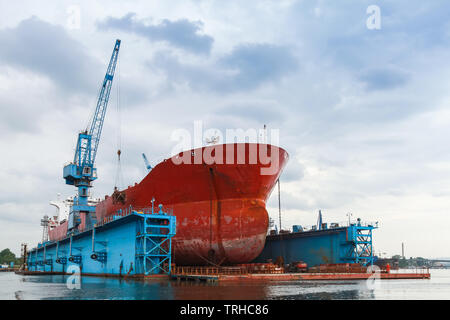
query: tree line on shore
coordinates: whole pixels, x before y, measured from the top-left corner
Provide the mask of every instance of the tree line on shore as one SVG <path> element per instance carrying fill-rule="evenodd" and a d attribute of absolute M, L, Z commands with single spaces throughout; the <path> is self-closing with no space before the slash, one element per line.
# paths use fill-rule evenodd
<path fill-rule="evenodd" d="M 22 264 L 22 258 L 20 257 L 16 257 L 14 253 L 8 248 L 4 249 L 5 250 L 0 251 L 0 265 L 7 265 L 9 266 L 12 261 L 15 264 L 13 265 L 18 265 Z"/>

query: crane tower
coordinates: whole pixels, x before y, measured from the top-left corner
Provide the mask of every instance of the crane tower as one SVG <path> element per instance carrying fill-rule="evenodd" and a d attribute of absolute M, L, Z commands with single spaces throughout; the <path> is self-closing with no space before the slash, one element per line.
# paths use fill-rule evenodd
<path fill-rule="evenodd" d="M 96 222 L 95 213 L 95 206 L 88 204 L 89 188 L 92 187 L 92 181 L 97 180 L 97 170 L 94 165 L 108 103 L 119 52 L 121 40 L 117 39 L 115 44 L 111 58 L 103 81 L 95 110 L 93 115 L 86 129 L 79 133 L 74 157 L 72 162 L 64 167 L 63 172 L 63 176 L 67 185 L 73 185 L 78 188 L 77 196 L 74 197 L 74 201 L 69 213 L 68 226 L 68 233 L 74 233 L 77 227 L 83 219 L 86 227 L 92 226 Z"/>

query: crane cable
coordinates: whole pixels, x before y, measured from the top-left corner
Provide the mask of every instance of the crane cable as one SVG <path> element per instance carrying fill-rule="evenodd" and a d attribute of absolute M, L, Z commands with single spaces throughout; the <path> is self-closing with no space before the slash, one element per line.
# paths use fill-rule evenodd
<path fill-rule="evenodd" d="M 115 189 L 120 189 L 123 185 L 123 177 L 121 165 L 121 152 L 122 154 L 121 147 L 121 118 L 120 95 L 120 62 L 118 58 L 117 65 L 117 79 L 116 83 L 117 91 L 116 108 L 117 124 L 117 166 L 115 180 Z"/>
<path fill-rule="evenodd" d="M 277 261 L 280 257 L 282 259 L 278 262 L 281 264 L 280 267 L 284 267 L 284 263 L 285 251 L 283 239 L 282 226 L 282 221 L 281 202 L 281 194 L 280 183 L 280 179 L 279 176 L 277 180 L 278 188 L 278 197 L 279 217 L 279 236 L 281 251 L 281 256 L 277 257 Z"/>

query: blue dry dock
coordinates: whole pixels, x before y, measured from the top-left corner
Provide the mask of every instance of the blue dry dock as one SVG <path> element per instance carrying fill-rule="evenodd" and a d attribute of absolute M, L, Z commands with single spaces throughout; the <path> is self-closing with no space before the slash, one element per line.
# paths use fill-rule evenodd
<path fill-rule="evenodd" d="M 309 267 L 324 264 L 354 263 L 358 263 L 365 266 L 372 265 L 374 260 L 372 245 L 372 233 L 374 229 L 378 227 L 378 223 L 363 223 L 360 221 L 345 226 L 341 226 L 337 223 L 333 223 L 328 227 L 327 223 L 320 224 L 319 228 L 305 231 L 299 226 L 293 226 L 293 232 L 276 234 L 267 236 L 265 246 L 262 252 L 255 262 L 266 262 L 268 259 L 273 261 L 279 257 L 283 258 L 284 263 L 288 264 L 297 261 L 301 261 L 306 262 Z"/>
<path fill-rule="evenodd" d="M 72 234 L 61 240 L 41 243 L 35 248 L 28 252 L 28 270 L 34 273 L 65 273 L 79 266 L 82 275 L 116 276 L 124 275 L 131 276 L 141 276 L 169 274 L 171 270 L 171 258 L 172 238 L 176 233 L 176 217 L 163 211 L 161 204 L 158 212 L 153 212 L 152 208 L 136 211 L 131 208 L 127 211 L 111 217 L 110 221 L 93 227 L 89 230 L 76 234 Z"/>

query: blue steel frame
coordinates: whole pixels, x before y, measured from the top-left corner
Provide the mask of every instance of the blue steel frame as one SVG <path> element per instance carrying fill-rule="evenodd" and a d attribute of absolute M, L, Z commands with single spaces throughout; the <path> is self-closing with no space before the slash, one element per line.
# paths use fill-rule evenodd
<path fill-rule="evenodd" d="M 170 274 L 171 270 L 172 238 L 176 233 L 176 217 L 169 215 L 162 210 L 162 206 L 160 204 L 158 214 L 149 214 L 134 212 L 143 218 L 137 223 L 136 232 L 136 259 L 135 263 L 136 267 L 137 274 L 151 275 L 163 273 Z"/>
<path fill-rule="evenodd" d="M 90 256 L 90 258 L 101 263 L 103 266 L 107 261 L 107 255 L 106 248 L 107 244 L 106 241 L 96 241 L 95 238 L 95 225 L 92 230 L 92 253 Z M 103 250 L 99 251 L 97 251 L 95 245 L 97 243 L 103 246 Z"/>
<path fill-rule="evenodd" d="M 67 260 L 73 263 L 77 264 L 81 266 L 82 262 L 82 257 L 81 253 L 82 249 L 81 247 L 74 247 L 72 246 L 73 238 L 74 237 L 70 236 L 70 243 L 69 252 L 69 256 Z M 73 254 L 73 250 L 78 250 L 79 252 L 79 254 L 75 255 Z"/>
<path fill-rule="evenodd" d="M 355 263 L 359 263 L 365 266 L 373 265 L 374 260 L 373 249 L 373 238 L 372 233 L 373 229 L 378 228 L 378 226 L 369 225 L 365 226 L 361 225 L 361 222 L 356 224 L 351 224 L 347 229 L 347 243 L 342 244 L 347 246 L 350 242 L 351 245 L 344 255 L 341 259 L 347 262 Z"/>
<path fill-rule="evenodd" d="M 50 266 L 50 271 L 53 271 L 53 262 L 52 255 L 50 254 L 48 255 L 46 251 L 46 245 L 44 242 L 43 247 L 44 247 L 43 258 L 44 272 L 45 270 L 45 266 Z M 47 255 L 51 257 L 49 258 L 47 258 Z"/>

